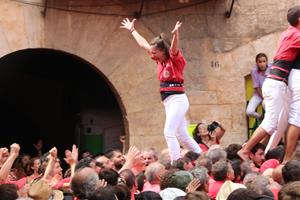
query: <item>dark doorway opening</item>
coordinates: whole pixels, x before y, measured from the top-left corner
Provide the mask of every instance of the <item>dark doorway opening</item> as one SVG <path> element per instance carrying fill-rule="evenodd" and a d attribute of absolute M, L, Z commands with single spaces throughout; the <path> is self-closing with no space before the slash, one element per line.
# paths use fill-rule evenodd
<path fill-rule="evenodd" d="M 121 109 L 109 83 L 101 73 L 88 63 L 81 59 L 71 54 L 55 50 L 47 49 L 27 49 L 8 54 L 0 59 L 0 108 L 1 112 L 0 119 L 0 131 L 1 135 L 0 146 L 8 146 L 14 142 L 20 143 L 22 153 L 30 152 L 34 140 L 41 137 L 44 141 L 46 150 L 53 146 L 57 147 L 61 156 L 64 149 L 70 149 L 72 144 L 77 144 L 82 150 L 88 150 L 94 153 L 98 153 L 103 152 L 112 148 L 121 148 L 121 144 L 119 141 L 119 136 L 124 134 L 124 127 L 122 113 Z"/>

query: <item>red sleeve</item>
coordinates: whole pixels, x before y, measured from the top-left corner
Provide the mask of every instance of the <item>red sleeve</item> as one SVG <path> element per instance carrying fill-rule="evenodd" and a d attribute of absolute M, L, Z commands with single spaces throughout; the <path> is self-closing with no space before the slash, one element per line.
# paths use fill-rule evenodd
<path fill-rule="evenodd" d="M 175 67 L 179 67 L 179 68 L 183 69 L 186 64 L 186 62 L 181 52 L 178 50 L 177 54 L 173 54 L 170 52 L 169 51 L 170 57 L 170 58 L 172 61 Z"/>
<path fill-rule="evenodd" d="M 2 184 L 13 184 L 17 186 L 18 188 L 19 189 L 23 187 L 26 183 L 27 178 L 26 177 L 22 178 L 16 181 L 7 181 Z"/>
<path fill-rule="evenodd" d="M 300 49 L 300 32 L 298 35 L 297 33 L 294 37 L 294 39 L 291 43 L 291 48 Z"/>
<path fill-rule="evenodd" d="M 54 186 L 52 187 L 55 189 L 59 189 L 63 187 L 64 183 L 68 183 L 71 182 L 71 178 L 69 177 L 67 178 L 65 178 L 60 181 Z"/>

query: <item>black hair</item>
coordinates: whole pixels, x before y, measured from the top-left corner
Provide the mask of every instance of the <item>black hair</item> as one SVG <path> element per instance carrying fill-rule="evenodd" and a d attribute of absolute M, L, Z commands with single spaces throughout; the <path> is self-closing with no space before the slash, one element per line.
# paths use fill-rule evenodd
<path fill-rule="evenodd" d="M 290 25 L 295 27 L 296 26 L 298 25 L 300 14 L 300 6 L 295 6 L 291 8 L 288 11 L 287 15 L 287 19 Z"/>
<path fill-rule="evenodd" d="M 251 150 L 251 153 L 254 154 L 260 149 L 264 151 L 266 147 L 264 144 L 260 143 L 256 144 Z"/>
<path fill-rule="evenodd" d="M 202 144 L 207 145 L 203 143 L 201 136 L 198 135 L 199 131 L 198 129 L 200 125 L 205 125 L 205 124 L 201 122 L 197 124 L 192 133 L 194 139 L 198 144 Z M 209 136 L 208 134 L 209 138 L 210 140 L 211 138 L 210 134 Z"/>
<path fill-rule="evenodd" d="M 187 157 L 182 157 L 184 158 L 180 158 L 174 161 L 173 160 L 172 166 L 173 168 L 181 170 L 185 170 L 184 167 L 184 165 L 192 161 Z"/>
<path fill-rule="evenodd" d="M 94 160 L 92 158 L 88 157 L 82 159 L 76 164 L 75 169 L 76 172 L 79 168 L 80 169 L 86 167 L 90 167 L 90 163 Z"/>
<path fill-rule="evenodd" d="M 285 183 L 287 183 L 295 181 L 300 181 L 300 161 L 296 160 L 290 160 L 290 161 L 286 163 L 284 167 L 282 169 L 282 175 Z"/>
<path fill-rule="evenodd" d="M 90 200 L 116 200 L 116 197 L 112 186 L 108 186 L 104 187 L 101 187 L 95 190 L 95 191 L 91 196 L 89 199 Z"/>
<path fill-rule="evenodd" d="M 122 170 L 119 174 L 122 179 L 124 179 L 125 182 L 127 186 L 130 190 L 135 186 L 135 176 L 131 170 L 129 169 L 126 169 Z"/>
<path fill-rule="evenodd" d="M 250 200 L 269 199 L 273 199 L 271 198 L 260 195 L 253 191 L 249 189 L 243 188 L 239 188 L 230 193 L 230 194 L 227 198 L 227 200 Z"/>
<path fill-rule="evenodd" d="M 281 145 L 279 146 L 278 146 L 275 148 L 268 151 L 265 157 L 266 160 L 272 159 L 276 159 L 281 163 L 283 159 L 284 155 L 284 147 L 285 146 Z"/>
<path fill-rule="evenodd" d="M 12 184 L 1 184 L 0 187 L 0 200 L 16 200 L 18 197 L 17 189 L 18 191 L 18 189 L 16 185 Z"/>
<path fill-rule="evenodd" d="M 230 144 L 229 146 L 225 148 L 226 154 L 227 152 L 227 157 L 229 160 L 240 159 L 240 158 L 237 153 L 241 148 L 242 150 L 242 145 L 238 144 Z"/>
<path fill-rule="evenodd" d="M 161 196 L 157 193 L 152 191 L 146 191 L 135 195 L 135 200 L 162 200 Z"/>
<path fill-rule="evenodd" d="M 238 181 L 238 177 L 240 177 L 240 179 L 242 179 L 241 164 L 243 162 L 239 159 L 234 159 L 234 161 L 233 159 L 231 163 L 234 173 L 235 177 L 233 181 L 233 182 Z"/>
<path fill-rule="evenodd" d="M 199 157 L 201 155 L 197 153 L 192 151 L 188 151 L 184 156 L 184 157 L 188 158 L 192 161 L 196 161 Z"/>
<path fill-rule="evenodd" d="M 106 169 L 102 170 L 99 174 L 99 179 L 104 179 L 107 183 L 108 184 L 112 186 L 117 185 L 119 176 L 119 174 L 115 171 L 111 169 Z"/>
<path fill-rule="evenodd" d="M 137 190 L 142 191 L 143 191 L 144 183 L 146 179 L 146 177 L 144 173 L 143 172 L 139 173 L 136 177 L 137 186 Z"/>
<path fill-rule="evenodd" d="M 118 152 L 123 153 L 118 149 L 112 149 L 114 150 L 107 151 L 105 154 L 105 155 L 108 159 L 112 159 L 110 158 L 114 157 L 115 152 Z"/>
<path fill-rule="evenodd" d="M 266 54 L 264 53 L 258 53 L 256 56 L 255 61 L 257 62 L 259 58 L 265 57 L 267 61 L 268 59 L 268 58 Z"/>
<path fill-rule="evenodd" d="M 119 200 L 130 200 L 131 198 L 131 193 L 127 186 L 122 184 L 117 184 L 119 185 L 115 185 L 113 188 L 114 192 L 118 199 Z"/>

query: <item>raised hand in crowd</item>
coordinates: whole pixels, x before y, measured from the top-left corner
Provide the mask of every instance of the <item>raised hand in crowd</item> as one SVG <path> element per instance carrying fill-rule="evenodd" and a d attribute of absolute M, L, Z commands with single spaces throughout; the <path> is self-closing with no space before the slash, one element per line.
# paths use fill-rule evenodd
<path fill-rule="evenodd" d="M 127 155 L 126 156 L 126 161 L 122 168 L 119 171 L 119 172 L 125 169 L 131 169 L 133 167 L 135 160 L 139 157 L 141 152 L 136 148 L 138 147 L 132 146 L 131 146 L 128 151 Z"/>
<path fill-rule="evenodd" d="M 186 188 L 186 192 L 188 193 L 189 192 L 195 192 L 197 189 L 198 188 L 202 185 L 201 184 L 200 180 L 194 178 L 188 185 Z"/>
<path fill-rule="evenodd" d="M 56 159 L 57 157 L 57 152 L 58 152 L 56 147 L 54 147 L 49 151 L 50 159 Z"/>
<path fill-rule="evenodd" d="M 50 182 L 52 178 L 52 175 L 51 174 L 53 170 L 57 157 L 57 149 L 58 148 L 54 147 L 49 151 L 48 160 L 49 158 L 47 165 L 44 175 L 42 179 L 43 180 L 47 182 Z"/>
<path fill-rule="evenodd" d="M 20 147 L 19 144 L 15 143 L 13 143 L 10 147 L 10 156 L 17 157 L 19 156 Z"/>
<path fill-rule="evenodd" d="M 2 166 L 2 165 L 6 160 L 7 156 L 8 158 L 9 152 L 7 148 L 0 148 L 0 166 Z"/>
<path fill-rule="evenodd" d="M 0 170 L 0 180 L 1 182 L 6 181 L 7 178 L 11 170 L 13 164 L 15 160 L 19 155 L 20 148 L 19 144 L 15 143 L 14 143 L 10 146 L 10 150 L 9 155 L 7 159 L 2 166 Z M 4 151 L 4 154 L 6 150 L 2 150 L 2 156 Z"/>
<path fill-rule="evenodd" d="M 68 150 L 65 151 L 65 157 L 64 159 L 67 164 L 72 165 L 77 163 L 78 161 L 78 149 L 75 144 L 74 146 L 73 144 L 72 149 L 72 151 Z"/>
<path fill-rule="evenodd" d="M 65 159 L 64 157 L 65 162 L 69 164 L 71 169 L 71 177 L 73 177 L 75 172 L 75 167 L 78 161 L 78 148 L 73 143 L 72 150 L 73 151 L 67 150 L 65 152 Z"/>

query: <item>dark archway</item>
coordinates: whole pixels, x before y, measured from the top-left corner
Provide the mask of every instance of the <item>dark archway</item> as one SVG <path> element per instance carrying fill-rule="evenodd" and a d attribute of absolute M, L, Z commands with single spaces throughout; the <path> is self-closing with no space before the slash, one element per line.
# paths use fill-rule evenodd
<path fill-rule="evenodd" d="M 77 144 L 83 150 L 89 150 L 95 153 L 102 152 L 112 148 L 121 148 L 121 144 L 119 141 L 119 136 L 124 134 L 125 130 L 124 125 L 122 111 L 118 103 L 116 95 L 106 78 L 93 66 L 81 59 L 73 55 L 60 51 L 49 49 L 25 49 L 6 55 L 0 59 L 0 108 L 1 112 L 0 119 L 0 131 L 1 135 L 0 146 L 7 146 L 13 142 L 17 142 L 21 144 L 22 152 L 29 152 L 32 147 L 32 141 L 38 137 L 44 138 L 47 147 L 56 145 L 62 154 L 65 148 L 70 148 L 73 143 Z"/>

